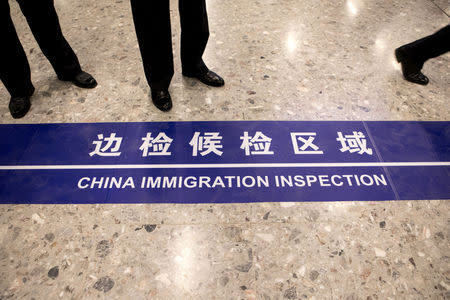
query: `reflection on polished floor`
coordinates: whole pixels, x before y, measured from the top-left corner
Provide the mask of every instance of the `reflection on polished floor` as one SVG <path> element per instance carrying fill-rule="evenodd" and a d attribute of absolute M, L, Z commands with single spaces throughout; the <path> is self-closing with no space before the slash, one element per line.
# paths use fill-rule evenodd
<path fill-rule="evenodd" d="M 0 299 L 349 299 L 450 299 L 450 201 L 428 201 L 317 203 L 277 203 L 177 205 L 0 205 Z M 179 53 L 179 21 L 176 1 L 171 1 L 175 64 L 175 73 L 170 90 L 174 103 L 172 111 L 163 114 L 153 106 L 143 72 L 128 0 L 77 1 L 55 0 L 63 31 L 84 68 L 95 76 L 99 84 L 94 90 L 83 90 L 58 80 L 51 67 L 39 49 L 15 1 L 10 1 L 12 18 L 29 60 L 36 92 L 32 99 L 32 107 L 25 119 L 13 120 L 8 111 L 9 95 L 2 84 L 0 90 L 2 123 L 125 122 L 231 120 L 411 120 L 444 121 L 450 117 L 450 54 L 426 62 L 423 72 L 431 79 L 428 86 L 420 86 L 404 81 L 394 57 L 394 48 L 432 33 L 450 22 L 450 3 L 446 0 L 425 1 L 375 0 L 304 1 L 284 0 L 207 0 L 211 35 L 204 59 L 209 67 L 223 76 L 227 84 L 222 88 L 211 88 L 181 76 Z"/>

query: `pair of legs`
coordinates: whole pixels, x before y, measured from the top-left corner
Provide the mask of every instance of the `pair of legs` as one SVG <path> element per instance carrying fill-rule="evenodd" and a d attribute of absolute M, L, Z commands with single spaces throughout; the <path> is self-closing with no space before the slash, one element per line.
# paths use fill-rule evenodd
<path fill-rule="evenodd" d="M 96 83 L 92 76 L 82 71 L 76 55 L 64 37 L 61 30 L 57 14 L 56 13 L 53 0 L 17 0 L 33 34 L 43 53 L 48 59 L 60 80 L 68 81 L 72 81 L 77 85 L 86 88 L 90 88 L 95 87 Z M 17 35 L 15 28 L 10 15 L 10 9 L 8 0 L 0 0 L 0 28 L 2 28 L 4 45 L 2 47 L 2 54 L 0 58 L 0 77 L 11 96 L 10 110 L 13 117 L 20 117 L 24 116 L 30 107 L 30 103 L 29 99 L 35 90 L 31 80 L 31 76 L 30 67 L 24 50 Z"/>
<path fill-rule="evenodd" d="M 169 110 L 172 104 L 167 101 L 155 101 L 155 98 L 164 99 L 168 98 L 160 97 L 162 93 L 168 95 L 167 91 L 174 73 L 174 68 L 172 46 L 172 38 L 170 18 L 170 9 L 169 0 L 131 0 L 131 5 L 136 32 L 147 80 L 152 91 L 152 97 L 156 106 L 162 110 Z M 179 0 L 179 8 L 181 31 L 181 59 L 183 75 L 198 78 L 206 84 L 216 86 L 223 85 L 223 81 L 219 76 L 208 69 L 202 58 L 209 36 L 208 20 L 205 0 Z M 159 107 L 164 102 L 168 105 Z"/>
<path fill-rule="evenodd" d="M 450 51 L 450 24 L 431 35 L 402 46 L 395 50 L 395 54 L 398 62 L 402 63 L 402 71 L 405 79 L 412 82 L 424 85 L 428 84 L 429 80 L 421 71 L 424 64 L 427 60 L 441 55 L 449 51 Z"/>

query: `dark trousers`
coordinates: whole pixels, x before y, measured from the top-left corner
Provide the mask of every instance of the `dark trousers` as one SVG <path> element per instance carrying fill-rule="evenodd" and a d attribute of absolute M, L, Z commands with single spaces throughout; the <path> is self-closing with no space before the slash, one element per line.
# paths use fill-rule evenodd
<path fill-rule="evenodd" d="M 406 45 L 408 56 L 412 57 L 415 61 L 421 64 L 420 67 L 429 59 L 439 56 L 449 51 L 450 51 L 450 24 L 435 33 Z"/>
<path fill-rule="evenodd" d="M 75 54 L 63 36 L 55 9 L 53 0 L 17 0 L 33 34 L 42 51 L 49 61 L 60 79 L 69 79 L 82 71 L 78 60 Z M 0 78 L 12 97 L 28 96 L 33 89 L 31 78 L 30 67 L 26 55 L 18 37 L 10 15 L 10 10 L 8 0 L 0 0 L 0 27 L 2 31 L 2 42 L 0 60 Z"/>
<path fill-rule="evenodd" d="M 159 90 L 168 88 L 174 72 L 170 15 L 169 0 L 131 0 L 131 5 L 136 32 L 144 67 L 144 71 L 148 82 L 151 88 Z M 207 14 L 205 0 L 179 0 L 179 8 L 181 31 L 181 58 L 183 74 L 206 73 L 208 69 L 203 62 L 202 58 L 209 36 L 209 31 Z"/>

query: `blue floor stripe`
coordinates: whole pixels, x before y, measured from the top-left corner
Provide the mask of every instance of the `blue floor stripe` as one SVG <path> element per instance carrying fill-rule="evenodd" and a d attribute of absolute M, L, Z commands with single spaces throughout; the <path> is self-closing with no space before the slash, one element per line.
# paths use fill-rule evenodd
<path fill-rule="evenodd" d="M 230 121 L 226 122 L 178 122 L 0 125 L 0 203 L 211 203 L 309 201 L 365 201 L 450 199 L 450 122 L 412 122 L 314 121 L 310 122 L 278 121 Z"/>

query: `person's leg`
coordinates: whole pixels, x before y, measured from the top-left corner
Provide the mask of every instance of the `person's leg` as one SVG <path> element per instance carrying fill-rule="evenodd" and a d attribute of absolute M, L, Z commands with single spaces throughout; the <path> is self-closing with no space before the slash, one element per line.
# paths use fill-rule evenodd
<path fill-rule="evenodd" d="M 405 79 L 412 82 L 424 85 L 428 83 L 428 78 L 424 75 L 420 71 L 427 60 L 441 55 L 449 51 L 450 51 L 450 24 L 435 33 L 431 35 L 402 46 L 395 50 L 397 61 L 402 62 L 402 69 Z"/>
<path fill-rule="evenodd" d="M 183 74 L 206 73 L 208 70 L 202 59 L 209 37 L 209 28 L 205 0 L 179 0 L 179 7 L 181 30 L 181 58 Z"/>
<path fill-rule="evenodd" d="M 26 55 L 18 37 L 10 15 L 10 10 L 8 0 L 0 0 L 0 26 L 3 30 L 3 39 L 2 52 L 0 63 L 0 77 L 3 83 L 10 94 L 13 97 L 29 96 L 34 89 L 31 80 L 31 76 L 30 67 Z"/>
<path fill-rule="evenodd" d="M 23 13 L 26 18 L 31 30 L 43 53 L 50 62 L 59 78 L 65 78 L 72 77 L 81 72 L 81 68 L 77 57 L 70 46 L 67 42 L 62 33 L 57 15 L 54 7 L 53 0 L 43 0 L 37 1 L 21 0 L 17 0 Z"/>
<path fill-rule="evenodd" d="M 167 90 L 174 73 L 172 46 L 169 0 L 131 0 L 131 5 L 137 38 L 139 45 L 145 73 L 148 83 L 152 90 Z"/>
<path fill-rule="evenodd" d="M 410 57 L 415 59 L 422 67 L 426 60 L 437 57 L 449 51 L 450 51 L 450 24 L 435 33 L 431 35 L 418 40 L 408 44 L 404 46 L 405 50 Z"/>
<path fill-rule="evenodd" d="M 18 37 L 10 15 L 10 10 L 8 0 L 0 0 L 0 26 L 3 30 L 3 39 L 2 54 L 0 60 L 0 78 L 11 96 L 9 107 L 11 114 L 14 118 L 22 118 L 29 110 L 31 105 L 30 98 L 34 91 L 34 88 L 31 81 L 31 76 L 30 67 L 26 55 Z"/>
<path fill-rule="evenodd" d="M 209 32 L 208 19 L 205 0 L 179 0 L 179 6 L 181 30 L 181 52 L 182 72 L 184 76 L 191 77 L 195 77 L 205 84 L 212 86 L 220 86 L 224 85 L 224 80 L 217 74 L 209 70 L 202 59 L 209 37 Z"/>
<path fill-rule="evenodd" d="M 152 101 L 157 108 L 163 111 L 169 111 L 172 107 L 172 101 L 168 89 L 174 73 L 171 30 L 170 15 L 170 4 L 169 0 L 130 0 L 135 28 L 144 68 L 144 72 L 148 83 L 151 89 Z"/>
<path fill-rule="evenodd" d="M 37 1 L 23 0 L 17 0 L 23 13 L 26 18 L 31 30 L 43 53 L 48 59 L 60 80 L 67 81 L 71 81 L 79 87 L 87 88 L 91 88 L 95 87 L 97 83 L 93 77 L 87 73 L 83 72 L 80 66 L 78 59 L 76 55 L 64 37 L 62 33 L 57 14 L 55 9 L 53 0 L 41 0 Z"/>

